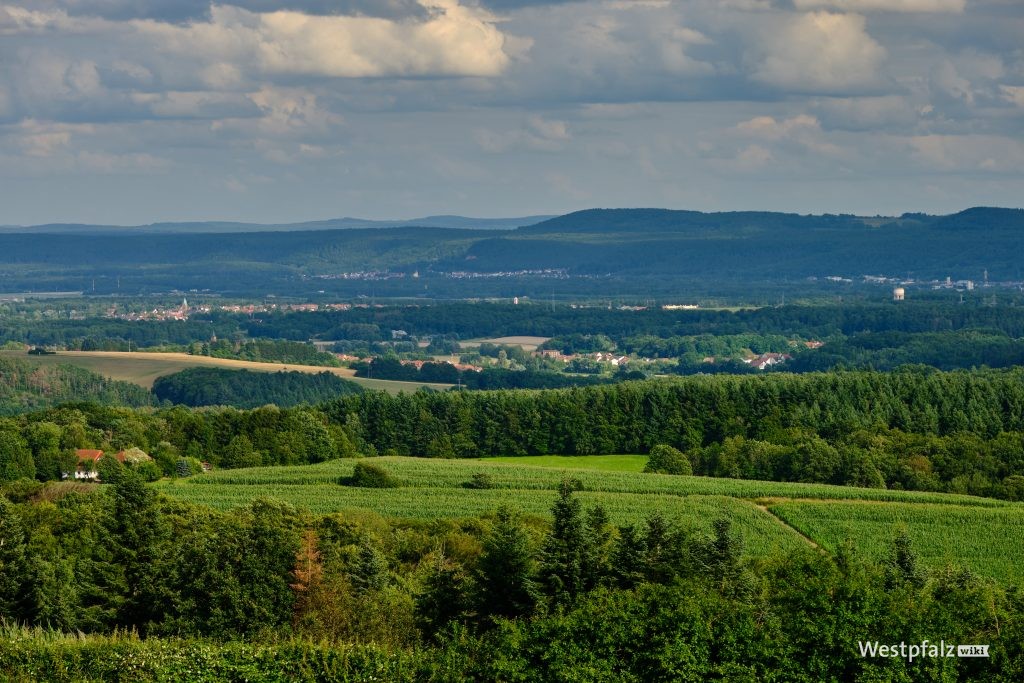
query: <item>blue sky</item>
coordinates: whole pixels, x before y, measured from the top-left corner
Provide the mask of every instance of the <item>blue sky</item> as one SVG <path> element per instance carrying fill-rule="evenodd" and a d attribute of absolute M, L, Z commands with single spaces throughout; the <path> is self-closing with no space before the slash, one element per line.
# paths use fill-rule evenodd
<path fill-rule="evenodd" d="M 212 4 L 191 0 L 0 0 L 0 225 L 68 221 L 118 223 L 212 219 L 281 222 L 344 216 L 399 218 L 438 213 L 490 216 L 559 213 L 586 207 L 656 206 L 708 210 L 751 209 L 851 213 L 948 212 L 974 205 L 1020 206 L 1024 190 L 1024 4 L 1018 0 L 597 0 L 582 2 L 531 0 L 244 0 Z"/>

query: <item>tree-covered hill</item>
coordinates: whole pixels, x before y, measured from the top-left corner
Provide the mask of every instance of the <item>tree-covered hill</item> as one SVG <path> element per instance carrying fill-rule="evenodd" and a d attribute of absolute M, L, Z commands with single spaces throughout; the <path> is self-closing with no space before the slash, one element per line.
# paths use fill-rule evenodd
<path fill-rule="evenodd" d="M 149 406 L 153 403 L 151 394 L 143 388 L 131 383 L 112 380 L 84 369 L 68 365 L 43 366 L 12 358 L 0 358 L 0 414 L 14 414 L 47 407 L 61 403 L 87 400 L 98 404 L 136 407 Z"/>
<path fill-rule="evenodd" d="M 947 217 L 908 213 L 898 217 L 817 216 L 762 212 L 707 213 L 656 209 L 586 210 L 513 230 L 475 230 L 425 227 L 186 234 L 132 233 L 0 233 L 0 249 L 5 256 L 0 275 L 9 290 L 68 289 L 126 292 L 207 289 L 224 292 L 324 292 L 402 295 L 480 296 L 502 283 L 513 283 L 516 294 L 551 294 L 551 277 L 572 281 L 574 291 L 598 294 L 609 290 L 647 292 L 698 286 L 710 292 L 728 287 L 816 281 L 828 276 L 882 275 L 923 279 L 982 279 L 985 270 L 992 281 L 1024 280 L 1018 254 L 1024 252 L 1024 210 L 976 207 Z"/>
<path fill-rule="evenodd" d="M 360 393 L 363 389 L 360 385 L 328 373 L 311 374 L 296 372 L 283 372 L 272 373 L 210 368 L 194 368 L 157 378 L 152 391 L 157 398 L 176 404 L 195 406 L 221 405 L 242 408 L 253 408 L 269 404 L 287 407 L 303 404 L 314 404 L 348 394 Z"/>

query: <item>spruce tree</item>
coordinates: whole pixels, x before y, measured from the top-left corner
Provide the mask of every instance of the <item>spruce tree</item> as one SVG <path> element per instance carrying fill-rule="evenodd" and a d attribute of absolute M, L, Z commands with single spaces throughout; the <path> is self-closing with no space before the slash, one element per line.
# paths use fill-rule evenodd
<path fill-rule="evenodd" d="M 527 536 L 510 509 L 504 506 L 498 509 L 496 523 L 483 544 L 483 551 L 478 562 L 478 576 L 480 613 L 500 617 L 514 618 L 530 614 L 538 601 L 538 589 L 535 579 L 534 561 Z"/>
<path fill-rule="evenodd" d="M 557 603 L 571 603 L 584 589 L 584 579 L 588 540 L 585 527 L 582 506 L 579 500 L 573 495 L 578 485 L 574 480 L 563 479 L 559 488 L 559 496 L 552 508 L 554 523 L 543 547 L 543 558 L 542 579 L 548 592 Z"/>

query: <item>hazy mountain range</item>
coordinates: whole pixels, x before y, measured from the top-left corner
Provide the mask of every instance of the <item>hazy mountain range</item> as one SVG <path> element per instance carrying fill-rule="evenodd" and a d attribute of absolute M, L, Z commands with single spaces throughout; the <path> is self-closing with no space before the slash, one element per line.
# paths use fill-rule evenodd
<path fill-rule="evenodd" d="M 1013 282 L 1024 281 L 1024 209 L 976 208 L 950 215 L 904 214 L 896 218 L 747 212 L 708 213 L 657 209 L 585 210 L 511 229 L 498 229 L 501 222 L 439 217 L 449 227 L 405 226 L 368 228 L 351 219 L 287 226 L 288 230 L 246 230 L 237 223 L 213 232 L 202 232 L 196 223 L 179 230 L 169 224 L 141 229 L 55 228 L 45 226 L 0 234 L 0 292 L 72 290 L 129 293 L 195 289 L 227 293 L 285 293 L 295 295 L 484 296 L 562 291 L 577 294 L 616 292 L 756 291 L 768 285 L 805 286 L 828 282 L 863 281 L 863 275 L 920 280 L 940 279 Z M 528 224 L 538 216 L 503 220 Z M 454 225 L 474 222 L 474 229 Z"/>
<path fill-rule="evenodd" d="M 102 233 L 232 233 L 279 232 L 408 227 L 439 227 L 488 230 L 509 230 L 522 226 L 531 225 L 556 217 L 551 215 L 541 215 L 506 218 L 477 218 L 452 215 L 441 215 L 402 220 L 375 220 L 347 217 L 306 222 L 271 224 L 218 221 L 168 222 L 131 226 L 61 223 L 56 223 L 27 226 L 5 225 L 0 227 L 0 231 L 57 234 L 75 233 L 79 234 Z"/>

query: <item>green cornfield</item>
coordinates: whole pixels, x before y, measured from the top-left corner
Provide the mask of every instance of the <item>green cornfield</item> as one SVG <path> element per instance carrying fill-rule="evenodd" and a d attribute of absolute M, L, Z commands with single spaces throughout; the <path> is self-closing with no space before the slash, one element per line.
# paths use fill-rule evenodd
<path fill-rule="evenodd" d="M 708 533 L 714 520 L 727 516 L 743 540 L 748 556 L 811 547 L 810 541 L 831 552 L 849 538 L 855 548 L 875 558 L 887 552 L 898 527 L 906 527 L 923 561 L 930 567 L 958 563 L 986 576 L 1015 583 L 1024 579 L 1024 505 L 971 496 L 806 484 L 650 474 L 620 470 L 623 455 L 617 463 L 602 463 L 612 470 L 585 469 L 586 459 L 539 459 L 540 465 L 481 460 L 447 460 L 401 457 L 380 457 L 372 460 L 400 484 L 392 489 L 359 488 L 340 484 L 360 460 L 338 460 L 312 465 L 225 470 L 154 484 L 159 490 L 175 498 L 221 510 L 244 505 L 259 497 L 277 498 L 316 514 L 371 512 L 385 517 L 419 519 L 471 517 L 493 513 L 499 506 L 509 505 L 528 515 L 548 516 L 560 481 L 569 475 L 583 484 L 579 495 L 585 506 L 602 505 L 616 524 L 640 524 L 655 511 L 697 533 Z M 474 474 L 487 474 L 491 489 L 466 488 Z"/>
<path fill-rule="evenodd" d="M 813 502 L 794 501 L 770 505 L 770 511 L 788 524 L 814 540 L 826 550 L 833 552 L 848 541 L 856 551 L 876 560 L 884 558 L 898 530 L 905 529 L 912 541 L 913 548 L 925 565 L 934 568 L 950 565 L 966 567 L 979 574 L 1010 583 L 1024 584 L 1024 506 L 1016 505 L 997 508 L 968 507 L 959 505 L 855 502 L 851 501 Z"/>

